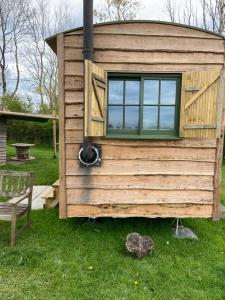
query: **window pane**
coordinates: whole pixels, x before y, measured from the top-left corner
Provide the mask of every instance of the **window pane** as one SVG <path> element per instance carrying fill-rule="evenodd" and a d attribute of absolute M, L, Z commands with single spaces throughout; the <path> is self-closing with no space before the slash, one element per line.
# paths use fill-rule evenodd
<path fill-rule="evenodd" d="M 175 104 L 176 100 L 176 81 L 174 80 L 162 80 L 161 83 L 161 90 L 160 103 L 163 104 L 169 104 L 167 105 L 173 104 L 171 105 Z"/>
<path fill-rule="evenodd" d="M 161 106 L 160 109 L 160 129 L 174 129 L 175 109 L 175 107 L 165 106 L 166 107 Z"/>
<path fill-rule="evenodd" d="M 129 107 L 125 107 L 125 128 L 128 129 L 137 129 L 139 126 L 139 107 L 135 106 L 131 106 Z"/>
<path fill-rule="evenodd" d="M 124 82 L 119 80 L 110 80 L 109 83 L 109 104 L 123 104 L 123 90 Z"/>
<path fill-rule="evenodd" d="M 140 81 L 136 81 L 132 80 L 133 81 L 126 81 L 125 84 L 125 104 L 139 104 L 140 100 L 139 101 L 140 95 Z"/>
<path fill-rule="evenodd" d="M 144 80 L 144 104 L 158 104 L 159 88 L 159 80 Z"/>
<path fill-rule="evenodd" d="M 121 129 L 123 126 L 123 107 L 121 106 L 109 106 L 108 121 L 108 128 L 113 129 Z"/>
<path fill-rule="evenodd" d="M 143 107 L 143 129 L 146 130 L 153 129 L 157 129 L 158 117 L 158 107 L 156 106 L 151 106 L 149 107 Z"/>

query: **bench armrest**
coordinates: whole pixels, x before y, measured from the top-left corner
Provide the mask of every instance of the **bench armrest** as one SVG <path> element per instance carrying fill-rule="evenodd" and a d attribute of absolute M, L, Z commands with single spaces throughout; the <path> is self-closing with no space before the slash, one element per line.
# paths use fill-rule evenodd
<path fill-rule="evenodd" d="M 12 198 L 7 201 L 9 203 L 13 205 L 16 205 L 22 201 L 27 198 L 29 199 L 30 194 L 24 194 L 24 195 L 17 197 Z"/>

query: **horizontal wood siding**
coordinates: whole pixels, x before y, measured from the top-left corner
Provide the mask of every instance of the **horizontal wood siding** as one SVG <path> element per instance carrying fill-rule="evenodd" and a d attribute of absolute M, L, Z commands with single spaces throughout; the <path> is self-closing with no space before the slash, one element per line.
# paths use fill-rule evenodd
<path fill-rule="evenodd" d="M 214 163 L 209 162 L 187 161 L 164 161 L 132 160 L 107 160 L 103 161 L 101 168 L 93 168 L 92 170 L 84 168 L 80 168 L 78 160 L 67 160 L 66 163 L 67 175 L 72 175 L 106 175 L 104 176 L 117 174 L 118 175 L 201 175 L 214 176 Z M 103 149 L 104 152 L 104 146 Z"/>
<path fill-rule="evenodd" d="M 149 52 L 154 50 L 160 52 L 164 51 L 173 52 L 203 52 L 220 53 L 224 51 L 223 44 L 223 39 L 206 39 L 189 37 L 185 37 L 178 39 L 177 37 L 159 36 L 154 36 L 148 35 L 144 36 L 116 34 L 110 34 L 107 33 L 103 34 L 95 34 L 94 39 L 94 46 L 95 50 L 102 50 L 109 49 L 117 51 L 117 50 L 121 50 L 129 52 L 133 50 L 134 51 L 141 51 L 143 50 Z M 83 36 L 73 35 L 75 36 L 65 36 L 65 47 L 83 48 Z"/>
<path fill-rule="evenodd" d="M 117 63 L 121 63 L 146 64 L 157 64 L 161 65 L 166 63 L 169 64 L 189 64 L 191 63 L 199 65 L 200 64 L 204 64 L 207 62 L 210 64 L 214 65 L 220 64 L 223 59 L 223 52 L 208 53 L 202 52 L 197 52 L 189 53 L 179 52 L 181 53 L 173 52 L 169 53 L 166 51 L 157 52 L 156 50 L 149 52 L 143 52 L 140 58 L 139 51 L 130 51 L 128 52 L 120 50 L 116 51 L 114 50 L 109 49 L 105 50 L 100 50 L 96 51 L 95 56 L 95 62 L 100 63 L 109 62 L 113 64 Z M 74 52 L 74 48 L 67 48 L 65 53 L 67 62 L 71 62 L 82 61 L 83 57 L 82 49 L 77 49 Z"/>
<path fill-rule="evenodd" d="M 216 139 L 186 139 L 173 141 L 141 140 L 112 140 L 105 138 L 93 138 L 94 142 L 102 145 L 103 162 L 101 168 L 84 169 L 80 168 L 78 158 L 78 150 L 83 137 L 84 93 L 83 42 L 82 30 L 65 34 L 64 38 L 65 62 L 65 127 L 66 189 L 67 213 L 69 217 L 78 216 L 82 217 L 86 216 L 95 217 L 102 216 L 125 217 L 143 216 L 150 217 L 212 217 L 213 198 L 213 180 L 215 171 Z M 137 23 L 138 24 L 109 25 L 96 27 L 94 31 L 95 63 L 109 72 L 156 72 L 181 73 L 186 71 L 214 69 L 221 69 L 224 62 L 224 41 L 219 37 L 202 31 L 170 25 Z"/>
<path fill-rule="evenodd" d="M 164 218 L 173 216 L 178 218 L 199 217 L 208 218 L 212 216 L 212 205 L 204 204 L 199 205 L 193 204 L 157 204 L 152 204 L 148 205 L 144 204 L 140 205 L 106 205 L 76 205 L 68 205 L 67 212 L 68 210 L 68 217 L 86 217 L 88 216 L 93 218 L 102 217 L 118 217 L 122 218 L 131 217 L 142 217 L 153 218 L 160 217 Z"/>
<path fill-rule="evenodd" d="M 215 162 L 215 149 L 195 148 L 177 148 L 175 149 L 171 147 L 160 147 L 162 148 L 155 147 L 151 147 L 151 150 L 147 147 L 139 146 L 133 146 L 132 149 L 129 147 L 121 147 L 118 152 L 118 146 L 108 145 L 104 145 L 104 151 L 102 154 L 102 158 L 105 162 L 105 160 L 136 160 L 159 161 L 194 161 L 211 162 Z M 79 152 L 79 144 L 66 144 L 66 156 L 68 160 L 73 159 L 78 159 L 78 157 L 75 157 L 74 154 Z"/>
<path fill-rule="evenodd" d="M 139 175 L 134 176 L 130 175 L 118 175 L 104 176 L 100 175 L 74 176 L 67 175 L 66 180 L 67 185 L 67 189 L 96 189 L 102 189 L 104 194 L 104 189 L 119 190 L 129 189 L 146 190 L 186 190 L 213 191 L 213 177 L 205 175 L 166 175 L 168 176 L 160 175 Z"/>
<path fill-rule="evenodd" d="M 213 192 L 209 191 L 183 190 L 148 190 L 136 189 L 112 190 L 110 187 L 108 190 L 104 190 L 95 188 L 93 189 L 67 189 L 67 203 L 70 204 L 135 204 L 160 204 L 167 203 L 174 204 L 178 203 L 209 204 L 213 204 Z"/>
<path fill-rule="evenodd" d="M 6 121 L 2 120 L 0 120 L 0 165 L 2 165 L 6 163 L 6 146 L 7 130 Z"/>

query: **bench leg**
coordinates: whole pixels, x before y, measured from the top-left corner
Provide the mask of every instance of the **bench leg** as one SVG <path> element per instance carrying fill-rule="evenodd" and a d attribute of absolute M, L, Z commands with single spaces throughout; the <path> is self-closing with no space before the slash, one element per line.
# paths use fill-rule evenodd
<path fill-rule="evenodd" d="M 29 228 L 31 227 L 32 223 L 32 215 L 31 208 L 29 208 L 27 214 L 27 220 L 28 224 L 27 224 Z"/>
<path fill-rule="evenodd" d="M 11 245 L 12 247 L 15 246 L 16 242 L 16 215 L 14 207 L 13 210 L 12 214 L 11 227 Z"/>

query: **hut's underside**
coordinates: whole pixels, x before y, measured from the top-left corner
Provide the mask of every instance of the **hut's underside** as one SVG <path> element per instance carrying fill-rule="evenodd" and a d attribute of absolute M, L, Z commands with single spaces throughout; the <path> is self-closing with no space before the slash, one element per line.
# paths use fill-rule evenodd
<path fill-rule="evenodd" d="M 59 71 L 61 107 L 60 118 L 60 174 L 60 217 L 81 217 L 85 216 L 94 217 L 102 216 L 123 217 L 135 216 L 156 217 L 212 217 L 214 206 L 217 141 L 212 132 L 211 138 L 204 138 L 206 132 L 209 137 L 211 129 L 194 129 L 192 137 L 174 141 L 158 140 L 116 140 L 96 138 L 92 142 L 102 145 L 103 160 L 102 167 L 89 170 L 80 168 L 77 155 L 83 135 L 84 86 L 83 41 L 82 30 L 58 35 L 57 46 L 57 51 L 59 63 Z M 182 73 L 187 71 L 215 69 L 222 69 L 224 62 L 224 40 L 216 35 L 183 27 L 161 24 L 129 23 L 94 27 L 94 36 L 95 63 L 108 72 L 163 73 Z M 197 132 L 201 138 L 195 138 Z"/>

